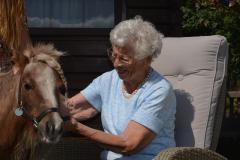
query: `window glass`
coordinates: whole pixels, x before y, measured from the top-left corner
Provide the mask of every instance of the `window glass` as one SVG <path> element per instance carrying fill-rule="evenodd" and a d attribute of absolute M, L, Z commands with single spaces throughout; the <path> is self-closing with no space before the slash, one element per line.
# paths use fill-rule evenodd
<path fill-rule="evenodd" d="M 113 27 L 114 23 L 114 0 L 26 0 L 27 22 L 29 27 L 34 28 L 109 28 Z"/>

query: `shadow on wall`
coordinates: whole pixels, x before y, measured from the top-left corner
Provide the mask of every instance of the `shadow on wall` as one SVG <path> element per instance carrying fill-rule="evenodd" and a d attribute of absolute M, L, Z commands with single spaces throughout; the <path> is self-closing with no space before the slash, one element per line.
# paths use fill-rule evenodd
<path fill-rule="evenodd" d="M 191 125 L 192 120 L 193 122 L 194 113 L 194 109 L 192 104 L 193 98 L 191 95 L 184 90 L 174 89 L 177 101 L 176 118 L 176 120 L 175 125 L 176 123 L 175 131 L 175 135 L 176 145 L 179 146 L 186 146 L 191 147 L 195 145 L 195 142 L 193 132 Z"/>

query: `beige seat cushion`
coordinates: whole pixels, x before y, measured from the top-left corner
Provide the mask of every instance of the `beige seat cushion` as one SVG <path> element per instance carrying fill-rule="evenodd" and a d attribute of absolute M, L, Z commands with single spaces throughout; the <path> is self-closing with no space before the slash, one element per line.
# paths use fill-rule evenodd
<path fill-rule="evenodd" d="M 223 113 L 223 107 L 220 107 L 219 99 L 224 79 L 226 77 L 227 61 L 227 55 L 228 49 L 226 39 L 221 36 L 216 35 L 214 36 L 188 37 L 176 38 L 164 38 L 162 52 L 158 58 L 154 60 L 152 66 L 168 79 L 172 84 L 177 97 L 177 107 L 176 122 L 175 135 L 177 146 L 191 146 L 203 148 L 211 148 L 213 145 L 213 136 L 220 134 L 215 132 L 219 132 L 219 126 L 216 122 L 222 123 L 216 120 L 216 113 L 220 113 L 219 110 Z"/>

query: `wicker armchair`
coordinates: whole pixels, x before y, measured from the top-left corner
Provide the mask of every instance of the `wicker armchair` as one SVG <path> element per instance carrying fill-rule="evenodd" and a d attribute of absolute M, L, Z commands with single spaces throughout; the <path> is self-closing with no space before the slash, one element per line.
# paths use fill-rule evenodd
<path fill-rule="evenodd" d="M 157 156 L 156 156 L 155 160 L 225 160 L 226 158 L 219 154 L 213 151 L 205 149 L 200 148 L 188 147 L 176 147 L 174 148 L 168 149 L 162 152 Z"/>
<path fill-rule="evenodd" d="M 225 37 L 215 35 L 213 36 L 190 37 L 174 38 L 165 38 L 163 42 L 162 54 L 154 61 L 152 66 L 167 78 L 173 85 L 177 99 L 177 105 L 176 122 L 175 135 L 177 147 L 163 151 L 154 159 L 159 160 L 222 160 L 226 158 L 215 152 L 219 136 L 224 110 L 225 103 L 226 83 L 228 48 Z"/>

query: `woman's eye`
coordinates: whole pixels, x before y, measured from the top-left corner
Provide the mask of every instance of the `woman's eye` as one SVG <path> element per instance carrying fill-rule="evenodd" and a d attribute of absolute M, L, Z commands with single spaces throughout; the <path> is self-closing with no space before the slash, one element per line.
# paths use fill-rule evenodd
<path fill-rule="evenodd" d="M 123 63 L 128 63 L 130 61 L 129 58 L 125 57 L 121 57 L 120 61 L 125 62 Z"/>
<path fill-rule="evenodd" d="M 24 86 L 25 90 L 29 91 L 29 90 L 33 89 L 32 85 L 28 83 L 25 83 Z"/>
<path fill-rule="evenodd" d="M 129 58 L 124 57 L 120 58 L 124 61 L 129 61 Z"/>

